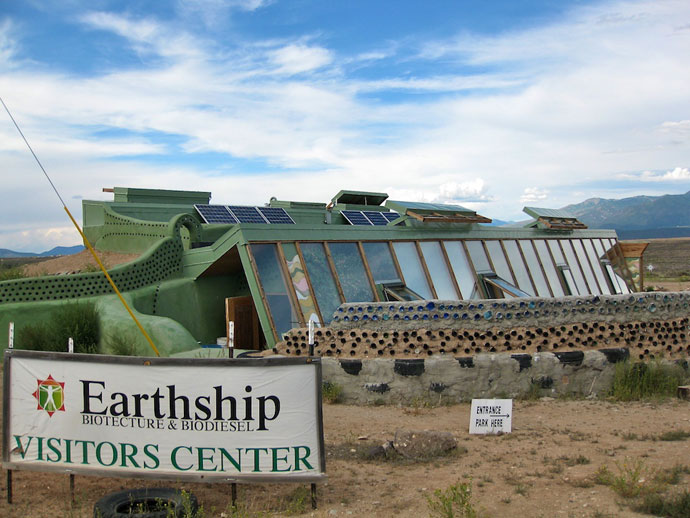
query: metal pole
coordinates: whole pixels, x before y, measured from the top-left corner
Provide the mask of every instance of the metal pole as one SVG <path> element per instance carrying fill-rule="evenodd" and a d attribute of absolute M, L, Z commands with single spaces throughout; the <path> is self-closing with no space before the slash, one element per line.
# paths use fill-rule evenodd
<path fill-rule="evenodd" d="M 75 494 L 75 475 L 70 473 L 69 478 L 70 494 L 72 507 L 74 507 L 75 503 L 76 503 Z"/>
<path fill-rule="evenodd" d="M 314 322 L 313 320 L 309 320 L 308 328 L 309 350 L 309 355 L 312 356 L 314 355 Z"/>
<path fill-rule="evenodd" d="M 8 504 L 12 504 L 12 470 L 8 470 L 7 473 L 7 502 Z"/>
<path fill-rule="evenodd" d="M 228 325 L 228 346 L 229 358 L 233 358 L 234 354 L 234 321 L 230 321 Z"/>
<path fill-rule="evenodd" d="M 233 508 L 236 508 L 237 496 L 237 484 L 233 482 L 232 484 L 231 482 L 231 504 Z"/>
<path fill-rule="evenodd" d="M 316 485 L 316 483 L 311 483 L 311 501 L 312 509 L 317 509 Z"/>

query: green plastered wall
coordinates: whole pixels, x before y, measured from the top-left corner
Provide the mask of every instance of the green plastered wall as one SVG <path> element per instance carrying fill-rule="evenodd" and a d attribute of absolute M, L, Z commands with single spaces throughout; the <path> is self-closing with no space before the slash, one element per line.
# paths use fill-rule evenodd
<path fill-rule="evenodd" d="M 162 283 L 156 286 L 140 290 L 132 294 L 134 306 L 142 313 L 169 318 L 180 323 L 195 339 L 203 344 L 215 344 L 218 337 L 226 335 L 224 301 L 226 297 L 244 296 L 250 294 L 244 277 L 225 275 L 224 276 L 204 277 L 197 279 L 178 279 Z"/>
<path fill-rule="evenodd" d="M 145 205 L 138 211 L 127 204 L 114 204 L 106 205 L 102 203 L 83 201 L 84 223 L 84 234 L 94 248 L 100 250 L 135 253 L 142 253 L 158 241 L 171 235 L 171 221 L 184 212 L 191 211 L 194 207 L 188 207 L 156 205 L 152 211 L 149 205 Z M 198 221 L 190 217 L 188 223 L 195 232 L 198 225 Z M 183 248 L 189 248 L 190 235 L 185 235 L 186 243 L 183 243 Z M 152 218 L 147 220 L 139 218 Z"/>
<path fill-rule="evenodd" d="M 113 344 L 125 342 L 133 345 L 133 349 L 127 352 L 131 354 L 146 356 L 155 356 L 154 352 L 117 297 L 113 295 L 106 297 L 100 297 L 97 302 L 97 306 L 101 327 L 101 350 L 105 353 L 116 353 Z M 197 347 L 198 343 L 194 336 L 180 323 L 168 317 L 149 315 L 136 310 L 136 294 L 127 294 L 125 297 L 137 318 L 153 341 L 161 356 L 165 357 Z"/>

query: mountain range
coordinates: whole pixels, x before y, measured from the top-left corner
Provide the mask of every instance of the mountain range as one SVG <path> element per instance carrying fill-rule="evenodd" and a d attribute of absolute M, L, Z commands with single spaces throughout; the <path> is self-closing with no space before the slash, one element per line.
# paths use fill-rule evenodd
<path fill-rule="evenodd" d="M 615 229 L 621 239 L 651 238 L 658 237 L 685 237 L 690 236 L 690 190 L 686 194 L 654 196 L 638 196 L 620 199 L 591 198 L 577 204 L 572 204 L 562 208 L 576 217 L 590 228 L 597 228 Z"/>
<path fill-rule="evenodd" d="M 32 257 L 50 257 L 75 254 L 84 250 L 83 244 L 70 247 L 58 246 L 50 250 L 41 253 L 19 252 L 7 249 L 0 249 L 0 258 L 9 258 Z"/>

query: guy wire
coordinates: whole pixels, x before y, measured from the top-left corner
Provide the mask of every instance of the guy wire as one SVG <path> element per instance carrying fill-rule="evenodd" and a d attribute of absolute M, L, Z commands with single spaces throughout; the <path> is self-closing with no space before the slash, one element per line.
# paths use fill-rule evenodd
<path fill-rule="evenodd" d="M 82 238 L 84 243 L 96 261 L 123 305 L 157 356 L 161 355 L 152 340 L 132 311 L 117 287 L 94 249 L 67 207 L 64 201 L 27 139 L 2 98 L 0 96 L 0 101 L 26 145 L 30 151 L 61 203 L 69 218 L 76 228 Z"/>

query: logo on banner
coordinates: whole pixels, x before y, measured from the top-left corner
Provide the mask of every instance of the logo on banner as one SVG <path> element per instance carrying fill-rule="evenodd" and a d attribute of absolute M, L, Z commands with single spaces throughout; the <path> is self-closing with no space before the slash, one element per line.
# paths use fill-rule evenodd
<path fill-rule="evenodd" d="M 56 381 L 50 374 L 47 379 L 43 380 L 37 379 L 38 389 L 32 394 L 38 402 L 37 410 L 43 410 L 47 412 L 50 417 L 57 411 L 65 412 L 64 401 L 64 387 L 65 383 Z"/>

